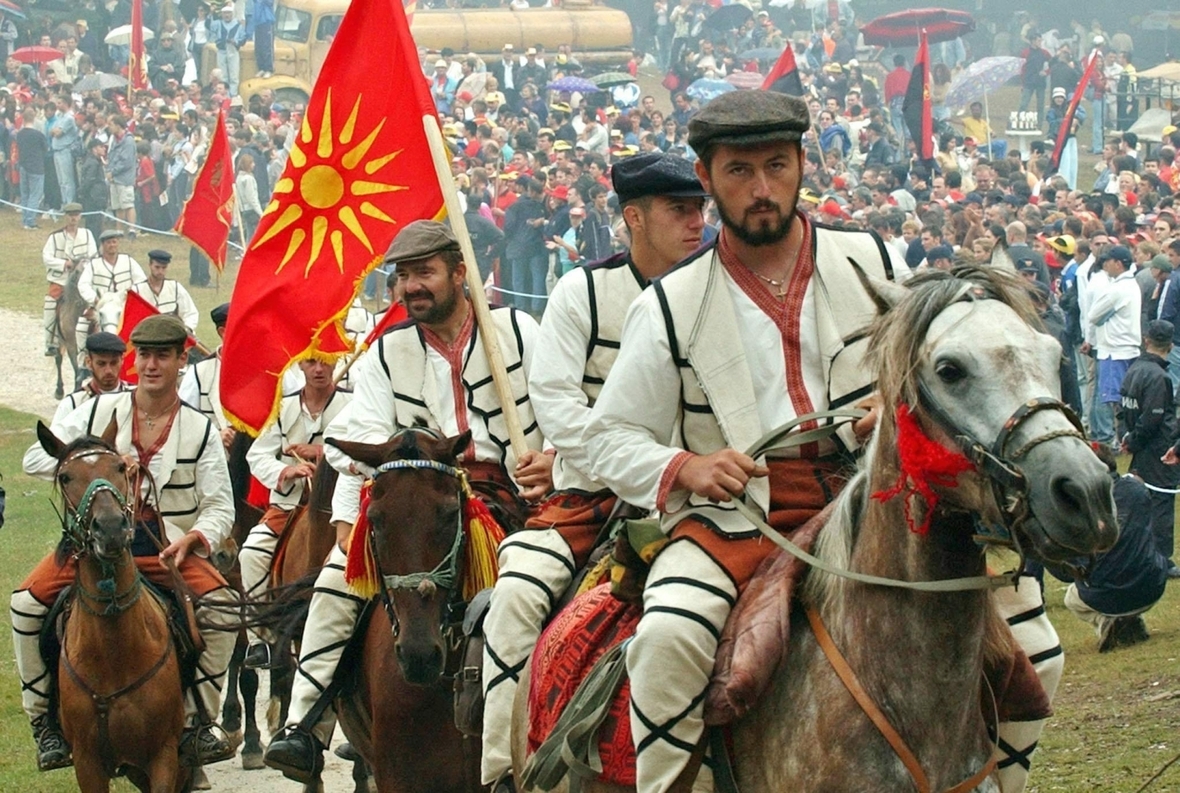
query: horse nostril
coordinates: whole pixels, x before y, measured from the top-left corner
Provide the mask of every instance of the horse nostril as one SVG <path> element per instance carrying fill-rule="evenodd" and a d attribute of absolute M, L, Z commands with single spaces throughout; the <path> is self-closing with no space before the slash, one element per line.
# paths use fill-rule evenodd
<path fill-rule="evenodd" d="M 1067 476 L 1054 477 L 1050 485 L 1051 494 L 1058 508 L 1064 512 L 1076 514 L 1084 511 L 1087 499 L 1084 488 L 1073 479 Z"/>

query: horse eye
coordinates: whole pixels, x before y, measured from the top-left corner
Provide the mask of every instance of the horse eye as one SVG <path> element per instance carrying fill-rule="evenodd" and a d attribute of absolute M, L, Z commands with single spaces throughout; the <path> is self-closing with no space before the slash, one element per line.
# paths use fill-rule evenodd
<path fill-rule="evenodd" d="M 946 384 L 950 385 L 958 382 L 962 380 L 966 377 L 966 373 L 963 368 L 953 361 L 944 360 L 939 362 L 936 366 L 936 375 Z"/>
<path fill-rule="evenodd" d="M 62 485 L 67 485 L 71 480 L 70 474 L 62 473 L 58 475 L 58 482 Z"/>
<path fill-rule="evenodd" d="M 120 463 L 117 468 L 118 473 L 123 474 L 127 473 L 127 467 L 126 463 Z"/>

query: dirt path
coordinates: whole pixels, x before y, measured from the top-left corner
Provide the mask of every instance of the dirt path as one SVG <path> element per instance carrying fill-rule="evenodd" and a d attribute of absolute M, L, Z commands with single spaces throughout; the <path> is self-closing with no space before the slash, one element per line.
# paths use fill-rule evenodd
<path fill-rule="evenodd" d="M 0 406 L 33 414 L 47 421 L 52 418 L 57 402 L 53 395 L 55 383 L 52 359 L 45 358 L 39 317 L 6 309 L 0 308 L 0 370 L 5 373 L 0 379 Z M 213 790 L 234 793 L 274 793 L 300 790 L 301 786 L 284 778 L 279 772 L 270 769 L 244 771 L 239 758 L 206 768 Z M 355 789 L 351 777 L 351 765 L 341 760 L 330 751 L 325 754 L 324 793 L 347 793 Z M 260 697 L 257 716 L 264 733 L 264 745 L 269 736 L 265 728 L 267 701 Z M 263 679 L 260 690 L 269 691 L 268 681 Z M 337 729 L 336 742 L 342 741 L 341 734 Z"/>

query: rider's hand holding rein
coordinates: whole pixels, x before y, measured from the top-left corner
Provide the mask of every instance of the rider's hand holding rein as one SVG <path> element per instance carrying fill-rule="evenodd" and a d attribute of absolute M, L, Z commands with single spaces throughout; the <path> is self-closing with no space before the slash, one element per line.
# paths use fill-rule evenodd
<path fill-rule="evenodd" d="M 751 457 L 732 449 L 724 449 L 710 454 L 693 456 L 683 464 L 676 476 L 676 487 L 689 490 L 695 494 L 719 502 L 729 502 L 731 497 L 742 493 L 751 478 L 768 476 L 768 468 L 757 464 Z"/>

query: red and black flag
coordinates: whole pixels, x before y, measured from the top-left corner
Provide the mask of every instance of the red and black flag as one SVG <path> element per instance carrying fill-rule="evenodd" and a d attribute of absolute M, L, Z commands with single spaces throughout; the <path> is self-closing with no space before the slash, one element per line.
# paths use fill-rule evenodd
<path fill-rule="evenodd" d="M 792 46 L 789 42 L 782 54 L 764 80 L 760 89 L 799 97 L 803 95 L 803 90 Z"/>
<path fill-rule="evenodd" d="M 934 157 L 932 107 L 930 89 L 930 63 L 926 30 L 920 31 L 920 40 L 909 82 L 904 98 L 902 110 L 904 119 L 911 138 L 915 141 L 918 158 L 926 161 Z"/>
<path fill-rule="evenodd" d="M 1050 174 L 1058 170 L 1065 145 L 1069 138 L 1077 110 L 1087 85 L 1090 83 L 1096 63 L 1097 48 L 1091 54 L 1079 82 L 1067 107 L 1056 138 L 1054 148 L 1050 160 Z"/>

